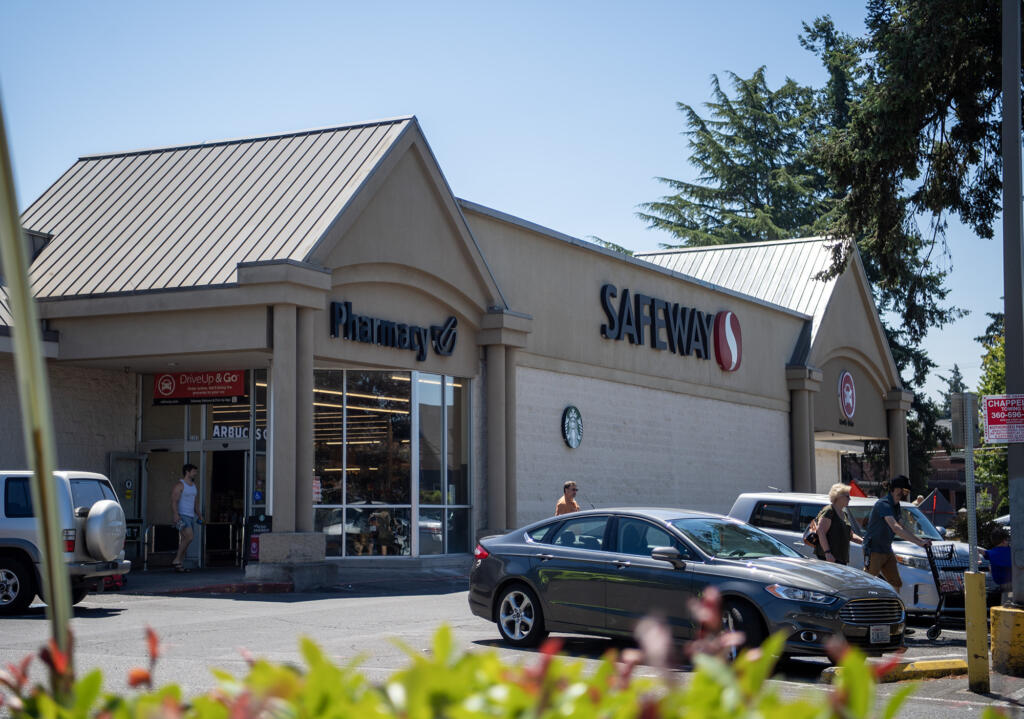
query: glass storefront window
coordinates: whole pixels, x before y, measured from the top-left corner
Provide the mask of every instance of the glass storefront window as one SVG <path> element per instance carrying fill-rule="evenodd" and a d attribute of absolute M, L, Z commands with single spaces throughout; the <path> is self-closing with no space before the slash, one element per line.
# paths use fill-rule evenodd
<path fill-rule="evenodd" d="M 445 502 L 442 494 L 443 440 L 443 418 L 441 414 L 442 377 L 438 375 L 418 374 L 416 382 L 417 394 L 419 437 L 419 500 L 422 505 L 441 505 Z"/>
<path fill-rule="evenodd" d="M 258 369 L 253 372 L 253 421 L 255 437 L 255 450 L 260 451 L 265 451 L 267 442 L 267 426 L 268 416 L 267 412 L 268 392 L 268 371 L 264 369 Z"/>
<path fill-rule="evenodd" d="M 426 509 L 420 511 L 418 524 L 419 540 L 419 550 L 421 555 L 444 554 L 444 536 L 443 529 L 444 509 Z"/>
<path fill-rule="evenodd" d="M 396 504 L 409 504 L 411 500 L 411 385 L 409 373 L 364 371 L 350 371 L 346 373 L 345 418 L 345 438 L 346 460 L 345 467 L 347 504 L 379 503 Z"/>
<path fill-rule="evenodd" d="M 468 392 L 466 386 L 466 381 L 458 378 L 445 377 L 445 402 L 447 437 L 447 504 L 464 505 L 470 503 L 469 494 L 469 418 L 467 404 Z"/>
<path fill-rule="evenodd" d="M 349 508 L 346 513 L 347 520 L 345 527 L 346 553 L 350 556 L 398 556 L 411 554 L 411 540 L 409 530 L 411 511 L 407 508 L 383 507 L 374 506 L 362 508 Z"/>
<path fill-rule="evenodd" d="M 314 374 L 314 475 L 319 481 L 314 500 L 314 526 L 326 535 L 327 556 L 411 555 L 416 544 L 419 555 L 469 552 L 469 394 L 466 380 L 438 375 L 390 371 L 350 370 L 316 370 Z M 412 457 L 412 431 L 416 431 L 417 456 Z"/>
<path fill-rule="evenodd" d="M 448 510 L 446 526 L 447 553 L 451 554 L 460 553 L 467 553 L 471 551 L 470 540 L 470 510 L 466 508 Z"/>
<path fill-rule="evenodd" d="M 205 432 L 202 438 L 209 438 L 222 439 L 226 441 L 237 440 L 249 441 L 252 409 L 249 394 L 251 388 L 249 371 L 244 371 L 246 394 L 232 402 L 230 400 L 219 403 L 211 403 L 207 405 L 207 416 Z M 198 405 L 196 408 L 195 421 L 201 416 Z M 190 424 L 194 421 L 190 417 Z"/>
<path fill-rule="evenodd" d="M 342 557 L 345 543 L 346 529 L 344 518 L 344 509 L 339 507 L 331 508 L 318 507 L 314 511 L 314 531 L 323 532 L 326 536 L 326 557 Z"/>
<path fill-rule="evenodd" d="M 340 505 L 344 503 L 344 409 L 343 404 L 344 376 L 342 372 L 319 370 L 314 372 L 314 475 L 320 477 L 320 496 L 313 499 L 317 504 L 332 505 Z"/>

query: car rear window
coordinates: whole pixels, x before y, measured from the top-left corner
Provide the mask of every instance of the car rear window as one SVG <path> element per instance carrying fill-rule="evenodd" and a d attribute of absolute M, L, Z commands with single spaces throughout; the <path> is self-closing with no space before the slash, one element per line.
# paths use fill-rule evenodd
<path fill-rule="evenodd" d="M 105 499 L 116 500 L 116 496 L 109 484 L 100 480 L 92 479 L 72 479 L 70 482 L 74 507 L 90 507 L 97 502 Z"/>
<path fill-rule="evenodd" d="M 761 502 L 755 509 L 750 523 L 756 526 L 772 529 L 794 530 L 794 505 L 789 503 Z"/>
<path fill-rule="evenodd" d="M 4 498 L 5 515 L 9 518 L 21 518 L 34 516 L 30 488 L 27 478 L 8 478 L 5 483 Z"/>
<path fill-rule="evenodd" d="M 799 512 L 798 525 L 800 529 L 806 528 L 817 516 L 825 506 L 824 504 L 801 504 L 799 507 Z"/>
<path fill-rule="evenodd" d="M 548 524 L 533 530 L 527 533 L 530 539 L 536 542 L 542 542 L 546 534 L 552 529 L 552 525 Z"/>
<path fill-rule="evenodd" d="M 600 515 L 600 517 L 587 517 L 567 520 L 555 533 L 549 542 L 553 544 L 582 549 L 602 549 L 608 518 Z"/>

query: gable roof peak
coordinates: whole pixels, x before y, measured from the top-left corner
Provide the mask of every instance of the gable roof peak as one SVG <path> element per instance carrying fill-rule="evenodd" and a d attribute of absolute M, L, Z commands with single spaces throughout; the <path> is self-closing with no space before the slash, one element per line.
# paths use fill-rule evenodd
<path fill-rule="evenodd" d="M 363 122 L 357 122 L 291 131 L 244 137 L 156 147 L 125 151 L 90 154 L 80 156 L 78 161 L 90 161 L 193 149 L 259 142 L 357 129 L 368 127 L 395 125 L 405 123 L 418 124 L 415 114 Z"/>

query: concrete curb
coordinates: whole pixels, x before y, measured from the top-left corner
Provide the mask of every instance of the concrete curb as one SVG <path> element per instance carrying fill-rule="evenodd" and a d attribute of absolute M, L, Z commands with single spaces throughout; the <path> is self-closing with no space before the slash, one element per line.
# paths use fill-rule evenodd
<path fill-rule="evenodd" d="M 155 595 L 209 594 L 235 594 L 264 593 L 291 593 L 294 589 L 292 584 L 287 582 L 244 582 L 242 583 L 234 583 L 184 587 L 147 592 L 144 594 Z"/>
<path fill-rule="evenodd" d="M 958 659 L 934 659 L 930 660 L 906 661 L 898 662 L 877 679 L 879 683 L 888 683 L 911 680 L 937 678 L 968 674 L 968 666 L 966 660 Z M 831 683 L 841 671 L 841 667 L 829 667 L 823 671 L 821 677 L 822 681 Z M 870 662 L 874 664 L 884 664 L 884 662 Z"/>

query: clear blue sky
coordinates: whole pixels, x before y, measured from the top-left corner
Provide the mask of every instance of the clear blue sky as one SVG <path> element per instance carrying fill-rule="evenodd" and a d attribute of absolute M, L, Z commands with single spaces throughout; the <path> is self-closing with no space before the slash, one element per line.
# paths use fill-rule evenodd
<path fill-rule="evenodd" d="M 577 2 L 261 2 L 46 2 L 6 0 L 0 4 L 0 93 L 11 142 L 19 204 L 25 208 L 81 155 L 274 133 L 415 113 L 455 194 L 578 237 L 597 236 L 635 250 L 651 250 L 670 237 L 645 228 L 634 214 L 639 204 L 666 194 L 656 176 L 692 179 L 676 101 L 697 105 L 708 99 L 711 75 L 733 71 L 745 77 L 764 64 L 773 88 L 789 77 L 806 84 L 822 85 L 825 72 L 797 40 L 802 22 L 827 13 L 847 32 L 863 31 L 863 4 L 839 1 Z M 926 344 L 942 373 L 958 363 L 972 389 L 980 371 L 980 347 L 972 340 L 988 324 L 984 313 L 1001 309 L 1001 240 L 982 242 L 956 226 L 950 232 L 953 271 L 951 302 L 973 311 L 968 318 L 932 335 Z M 941 385 L 933 379 L 926 389 L 933 395 Z"/>

